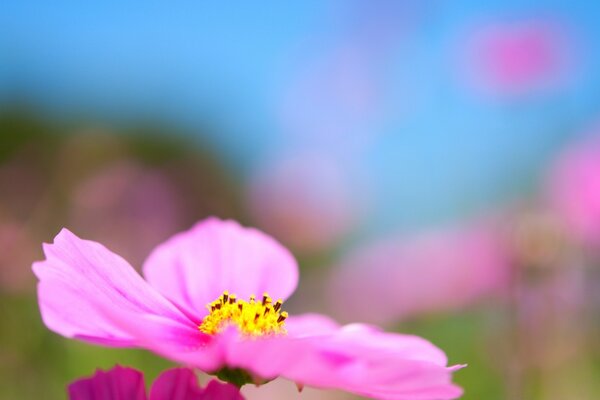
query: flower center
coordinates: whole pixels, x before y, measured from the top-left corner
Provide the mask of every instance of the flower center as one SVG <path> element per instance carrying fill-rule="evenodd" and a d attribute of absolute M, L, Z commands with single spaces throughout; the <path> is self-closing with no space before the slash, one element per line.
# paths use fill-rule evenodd
<path fill-rule="evenodd" d="M 203 320 L 199 326 L 199 330 L 207 334 L 216 334 L 231 324 L 236 324 L 242 333 L 249 336 L 259 336 L 275 334 L 286 334 L 284 322 L 288 315 L 285 311 L 281 312 L 282 302 L 280 298 L 274 305 L 271 298 L 266 292 L 263 296 L 262 301 L 257 302 L 254 295 L 250 296 L 249 301 L 237 300 L 236 296 L 226 291 L 217 299 L 206 306 L 210 312 Z"/>

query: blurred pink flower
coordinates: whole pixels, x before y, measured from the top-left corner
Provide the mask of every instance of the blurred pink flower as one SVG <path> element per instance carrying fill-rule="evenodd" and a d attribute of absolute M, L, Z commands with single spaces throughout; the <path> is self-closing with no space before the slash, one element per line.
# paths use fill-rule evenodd
<path fill-rule="evenodd" d="M 176 190 L 166 176 L 160 171 L 144 167 L 132 161 L 121 161 L 109 165 L 78 185 L 73 192 L 70 210 L 70 220 L 75 229 L 98 238 L 136 264 L 141 264 L 144 258 L 152 248 L 177 230 L 181 212 L 181 203 Z"/>
<path fill-rule="evenodd" d="M 51 244 L 44 245 L 46 260 L 35 263 L 33 269 L 39 280 L 38 295 L 42 318 L 50 329 L 62 335 L 108 346 L 132 346 L 145 348 L 177 361 L 194 366 L 241 386 L 246 383 L 259 383 L 282 376 L 302 385 L 341 389 L 357 394 L 387 399 L 449 399 L 459 397 L 462 391 L 451 383 L 451 373 L 459 367 L 446 367 L 447 359 L 441 350 L 419 337 L 385 333 L 373 327 L 359 324 L 340 326 L 325 316 L 310 314 L 287 318 L 287 313 L 282 311 L 282 303 L 296 288 L 299 271 L 293 256 L 272 238 L 255 229 L 245 228 L 232 221 L 223 221 L 211 218 L 159 245 L 145 262 L 144 271 L 147 281 L 141 278 L 126 261 L 96 242 L 82 240 L 64 228 Z M 270 293 L 282 299 L 275 303 L 265 294 L 261 302 L 253 299 L 254 293 Z"/>
<path fill-rule="evenodd" d="M 384 239 L 364 246 L 349 254 L 333 272 L 331 284 L 332 305 L 336 307 L 336 313 L 344 318 L 351 317 L 378 323 L 391 322 L 420 313 L 450 310 L 461 307 L 481 297 L 502 291 L 508 283 L 510 267 L 509 257 L 499 237 L 491 227 L 483 225 L 434 231 L 411 238 L 395 237 Z M 356 293 L 345 297 L 344 293 Z"/>
<path fill-rule="evenodd" d="M 556 162 L 549 179 L 549 194 L 550 202 L 561 217 L 570 233 L 583 242 L 596 246 L 600 245 L 600 135 L 596 134 L 586 138 L 565 151 Z"/>
<path fill-rule="evenodd" d="M 353 229 L 360 218 L 363 199 L 351 193 L 349 178 L 337 162 L 330 158 L 314 154 L 304 154 L 278 161 L 265 168 L 254 177 L 248 189 L 248 201 L 251 214 L 259 226 L 278 237 L 289 246 L 304 251 L 322 250 L 336 244 Z"/>
<path fill-rule="evenodd" d="M 68 390 L 70 400 L 201 400 L 244 400 L 238 389 L 235 385 L 220 383 L 214 380 L 208 383 L 207 387 L 203 389 L 198 386 L 197 378 L 192 370 L 183 368 L 172 369 L 162 373 L 152 385 L 149 398 L 146 394 L 146 390 L 142 373 L 134 369 L 123 367 L 117 365 L 107 372 L 97 370 L 94 376 L 80 379 L 70 384 Z"/>
<path fill-rule="evenodd" d="M 467 59 L 470 64 L 467 71 L 469 78 L 474 80 L 474 84 L 485 91 L 497 94 L 520 94 L 548 87 L 553 87 L 563 79 L 570 60 L 565 32 L 559 26 L 548 21 L 538 21 L 534 20 L 517 23 L 488 24 L 474 33 L 468 49 Z"/>

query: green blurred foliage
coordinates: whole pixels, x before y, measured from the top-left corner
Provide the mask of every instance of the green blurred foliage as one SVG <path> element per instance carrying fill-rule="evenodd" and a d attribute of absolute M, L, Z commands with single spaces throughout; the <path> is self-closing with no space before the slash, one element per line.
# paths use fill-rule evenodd
<path fill-rule="evenodd" d="M 459 364 L 467 364 L 467 367 L 460 370 L 455 374 L 455 382 L 466 390 L 463 400 L 501 400 L 506 398 L 502 382 L 501 365 L 495 364 L 489 348 L 490 331 L 493 325 L 488 316 L 486 310 L 477 310 L 466 313 L 446 315 L 438 315 L 411 321 L 401 324 L 397 330 L 405 333 L 409 333 L 425 337 L 444 350 L 448 357 L 450 365 Z"/>

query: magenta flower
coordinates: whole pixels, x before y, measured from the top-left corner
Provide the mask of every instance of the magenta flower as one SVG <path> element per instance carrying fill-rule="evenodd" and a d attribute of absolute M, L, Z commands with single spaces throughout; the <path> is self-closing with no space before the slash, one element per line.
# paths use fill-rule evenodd
<path fill-rule="evenodd" d="M 203 389 L 198 386 L 197 378 L 191 369 L 183 368 L 177 368 L 163 372 L 152 385 L 149 398 L 147 394 L 142 373 L 134 369 L 123 367 L 117 365 L 108 371 L 97 370 L 94 376 L 77 380 L 68 386 L 69 400 L 200 400 L 244 400 L 238 388 L 230 384 L 226 384 L 213 380 Z"/>
<path fill-rule="evenodd" d="M 274 239 L 255 229 L 242 227 L 235 222 L 211 218 L 196 225 L 188 231 L 176 235 L 155 249 L 143 265 L 146 281 L 123 259 L 97 243 L 80 239 L 64 228 L 51 244 L 44 244 L 45 260 L 34 264 L 34 271 L 39 280 L 38 293 L 42 318 L 48 327 L 61 335 L 103 345 L 146 348 L 178 362 L 198 368 L 239 386 L 248 383 L 262 383 L 281 376 L 302 385 L 340 389 L 366 396 L 385 399 L 451 399 L 460 396 L 462 390 L 451 383 L 451 373 L 459 367 L 448 367 L 445 354 L 426 340 L 413 336 L 385 333 L 373 327 L 359 324 L 340 326 L 325 316 L 309 314 L 291 317 L 283 309 L 283 301 L 291 295 L 297 285 L 298 269 L 293 256 Z"/>

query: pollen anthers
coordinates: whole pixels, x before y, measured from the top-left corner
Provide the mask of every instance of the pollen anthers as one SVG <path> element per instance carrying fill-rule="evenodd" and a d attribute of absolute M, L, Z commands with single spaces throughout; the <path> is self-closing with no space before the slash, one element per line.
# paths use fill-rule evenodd
<path fill-rule="evenodd" d="M 260 336 L 286 333 L 284 322 L 288 315 L 286 311 L 281 311 L 282 303 L 281 299 L 273 303 L 272 298 L 265 292 L 261 300 L 257 301 L 253 294 L 248 301 L 242 300 L 238 300 L 235 294 L 229 294 L 226 290 L 218 299 L 207 305 L 207 307 L 210 312 L 203 320 L 198 329 L 207 334 L 215 334 L 219 332 L 227 326 L 233 324 L 237 325 L 242 333 L 249 336 Z"/>

